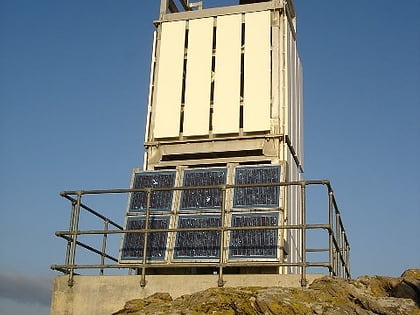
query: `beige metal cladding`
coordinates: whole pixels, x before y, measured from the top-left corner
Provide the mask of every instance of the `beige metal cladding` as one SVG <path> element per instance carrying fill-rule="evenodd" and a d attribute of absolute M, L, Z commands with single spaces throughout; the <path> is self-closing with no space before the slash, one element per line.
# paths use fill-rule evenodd
<path fill-rule="evenodd" d="M 270 112 L 271 84 L 270 80 L 271 74 L 270 56 L 271 46 L 270 40 L 271 26 L 271 11 L 258 12 L 245 14 L 245 41 L 244 64 L 244 117 L 243 128 L 245 132 L 270 130 Z"/>
<path fill-rule="evenodd" d="M 216 134 L 231 133 L 237 133 L 239 129 L 240 111 L 240 80 L 238 80 L 238 74 L 241 70 L 241 38 L 242 14 L 222 16 L 217 18 L 217 30 L 216 37 L 217 57 L 215 61 L 214 88 L 213 121 L 213 132 Z"/>
<path fill-rule="evenodd" d="M 243 132 L 270 132 L 271 92 L 271 10 L 176 21 L 161 22 L 160 36 L 156 57 L 157 67 L 157 74 L 153 85 L 156 90 L 152 103 L 151 139 L 203 136 L 207 137 L 211 134 L 240 134 L 242 128 Z"/>
<path fill-rule="evenodd" d="M 187 136 L 207 135 L 209 132 L 210 100 L 212 60 L 213 24 L 213 18 L 203 18 L 189 21 L 189 25 L 186 72 L 184 117 L 183 134 Z"/>
<path fill-rule="evenodd" d="M 181 102 L 183 74 L 185 30 L 186 21 L 177 21 L 175 22 L 162 24 L 160 47 L 158 58 L 159 58 L 159 65 L 157 70 L 156 97 L 154 104 L 154 126 L 153 133 L 155 138 L 171 137 L 178 135 L 180 126 L 180 118 Z"/>

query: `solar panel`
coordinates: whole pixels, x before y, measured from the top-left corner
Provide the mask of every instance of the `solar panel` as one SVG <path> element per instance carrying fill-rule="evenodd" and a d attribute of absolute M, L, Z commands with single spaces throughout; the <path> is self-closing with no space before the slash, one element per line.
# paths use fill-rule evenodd
<path fill-rule="evenodd" d="M 272 187 L 257 187 L 235 188 L 234 191 L 234 207 L 244 208 L 257 207 L 278 207 L 279 203 L 279 186 L 274 186 Z M 262 167 L 238 167 L 235 171 L 235 184 L 260 184 L 280 182 L 280 166 L 264 166 Z"/>
<path fill-rule="evenodd" d="M 143 259 L 144 239 L 144 233 L 126 233 L 124 237 L 121 258 L 122 260 Z M 166 232 L 152 232 L 148 234 L 147 251 L 146 257 L 149 259 L 153 259 L 157 260 L 164 259 L 166 250 L 168 233 Z M 169 227 L 169 217 L 163 217 L 151 216 L 150 219 L 149 227 L 153 229 L 165 229 Z M 128 230 L 145 229 L 145 216 L 140 217 L 129 217 L 127 220 L 126 229 Z"/>
<path fill-rule="evenodd" d="M 222 203 L 222 192 L 218 189 L 208 189 L 183 190 L 181 194 L 181 209 L 209 209 L 220 208 Z M 226 183 L 226 169 L 211 169 L 190 170 L 184 170 L 183 186 L 189 187 L 192 186 L 205 186 L 222 185 Z"/>
<path fill-rule="evenodd" d="M 211 258 L 218 258 L 220 255 L 220 231 L 186 231 L 184 232 L 178 232 L 177 234 L 174 255 L 175 259 Z M 180 216 L 178 222 L 178 228 L 188 228 L 211 227 L 219 227 L 221 223 L 221 219 L 220 216 Z"/>
<path fill-rule="evenodd" d="M 235 230 L 230 232 L 230 258 L 271 258 L 276 257 L 277 249 L 278 235 L 277 230 L 254 230 Z M 232 227 L 268 226 L 278 226 L 278 215 L 275 213 L 259 213 L 257 214 L 240 214 L 232 215 L 232 221 L 231 223 Z"/>
<path fill-rule="evenodd" d="M 144 172 L 136 173 L 133 184 L 133 188 L 169 188 L 174 187 L 176 174 L 176 171 L 162 171 L 160 172 Z M 151 193 L 150 204 L 150 210 L 164 210 L 168 211 L 171 209 L 173 196 L 173 191 L 156 191 Z M 129 211 L 132 212 L 140 212 L 145 211 L 147 204 L 147 196 L 146 192 L 136 192 L 131 194 L 131 199 Z"/>

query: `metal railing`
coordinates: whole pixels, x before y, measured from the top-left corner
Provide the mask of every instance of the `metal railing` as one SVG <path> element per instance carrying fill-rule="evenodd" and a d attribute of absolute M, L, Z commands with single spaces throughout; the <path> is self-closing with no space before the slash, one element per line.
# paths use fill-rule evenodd
<path fill-rule="evenodd" d="M 141 275 L 141 287 L 146 285 L 147 268 L 186 268 L 211 267 L 218 270 L 218 286 L 223 286 L 224 282 L 223 277 L 225 268 L 234 267 L 276 267 L 295 268 L 301 276 L 301 286 L 307 286 L 307 268 L 326 268 L 331 276 L 350 278 L 350 246 L 337 204 L 331 184 L 328 180 L 309 180 L 307 181 L 284 182 L 265 184 L 230 185 L 163 188 L 124 189 L 76 191 L 64 191 L 60 195 L 71 202 L 70 224 L 68 231 L 57 231 L 55 235 L 67 241 L 65 263 L 61 265 L 52 265 L 50 268 L 69 275 L 68 285 L 73 286 L 73 278 L 77 270 L 97 269 L 102 276 L 105 269 L 123 269 L 136 272 Z M 237 227 L 228 226 L 225 219 L 227 213 L 232 210 L 227 208 L 226 191 L 238 188 L 262 187 L 288 187 L 295 186 L 300 188 L 299 224 L 279 224 L 275 226 L 243 226 Z M 221 225 L 217 227 L 151 229 L 149 225 L 151 213 L 150 207 L 151 201 L 151 194 L 156 191 L 172 191 L 193 190 L 196 189 L 218 189 L 222 192 Z M 301 254 L 297 261 L 288 262 L 283 260 L 269 261 L 234 261 L 227 259 L 225 239 L 227 233 L 236 230 L 266 230 L 299 231 L 300 238 L 298 248 Z M 220 254 L 217 261 L 197 262 L 174 262 L 164 263 L 148 259 L 148 234 L 159 232 L 193 232 L 196 231 L 219 231 L 221 239 L 220 244 Z M 83 196 L 138 193 L 136 192 L 146 192 L 145 229 L 125 229 L 119 224 L 83 203 Z M 110 253 L 108 247 L 108 236 L 116 234 L 120 236 L 127 233 L 144 233 L 143 244 L 143 254 L 139 262 L 122 262 Z M 325 186 L 328 197 L 328 222 L 320 224 L 308 224 L 307 219 L 307 186 L 320 185 Z M 328 233 L 328 248 L 307 248 L 308 234 L 312 230 L 322 230 Z M 82 210 L 99 220 L 103 225 L 103 229 L 89 230 L 79 230 L 79 222 Z M 76 256 L 80 247 L 91 253 L 99 256 L 99 264 L 76 264 Z M 98 235 L 102 237 L 100 249 L 78 239 L 81 235 Z M 307 256 L 312 253 L 327 253 L 328 261 L 310 261 Z"/>

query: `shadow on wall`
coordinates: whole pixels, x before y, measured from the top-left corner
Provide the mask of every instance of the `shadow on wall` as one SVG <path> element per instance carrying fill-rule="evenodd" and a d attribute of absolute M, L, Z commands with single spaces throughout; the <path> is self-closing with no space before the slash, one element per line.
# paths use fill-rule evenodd
<path fill-rule="evenodd" d="M 247 4 L 256 3 L 263 2 L 267 2 L 270 0 L 240 0 L 240 4 L 242 5 L 243 4 Z"/>

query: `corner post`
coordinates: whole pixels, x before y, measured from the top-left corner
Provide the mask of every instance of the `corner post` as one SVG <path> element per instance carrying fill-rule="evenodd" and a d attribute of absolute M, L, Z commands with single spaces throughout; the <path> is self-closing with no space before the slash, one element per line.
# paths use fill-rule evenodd
<path fill-rule="evenodd" d="M 104 232 L 102 242 L 101 261 L 101 266 L 103 266 L 104 266 L 105 262 L 105 258 L 107 245 L 107 241 L 109 225 L 109 220 L 107 219 L 105 220 L 104 221 Z M 102 267 L 100 270 L 100 275 L 103 275 L 104 273 L 104 268 Z"/>
<path fill-rule="evenodd" d="M 307 226 L 306 221 L 306 182 L 302 181 L 304 182 L 301 182 L 301 253 L 302 257 L 301 266 L 301 287 L 306 287 L 307 285 L 306 270 L 307 266 L 306 255 L 306 230 Z"/>
<path fill-rule="evenodd" d="M 143 249 L 142 270 L 140 284 L 141 288 L 146 286 L 146 278 L 145 280 L 146 274 L 147 253 L 148 236 L 149 230 L 150 212 L 150 208 L 151 190 L 150 188 L 146 190 L 147 197 L 146 206 L 145 230 L 144 235 Z"/>
<path fill-rule="evenodd" d="M 332 190 L 328 187 L 329 205 L 329 221 L 328 225 L 329 245 L 329 272 L 330 276 L 334 276 L 334 253 L 333 246 L 334 248 L 333 237 L 333 194 Z"/>
<path fill-rule="evenodd" d="M 77 243 L 78 231 L 78 227 L 80 215 L 80 209 L 81 205 L 82 193 L 83 192 L 79 191 L 77 193 L 77 198 L 76 203 L 74 207 L 74 209 L 71 226 L 72 226 L 72 231 L 71 229 L 72 237 L 72 241 L 70 254 L 69 261 L 70 265 L 69 266 L 70 271 L 69 272 L 68 286 L 71 287 L 74 285 L 74 272 L 75 260 Z"/>
<path fill-rule="evenodd" d="M 225 186 L 221 188 L 222 198 L 221 213 L 220 242 L 220 251 L 219 266 L 219 270 L 218 287 L 222 287 L 224 286 L 223 273 L 223 266 L 225 258 L 224 252 L 225 232 L 225 223 L 226 201 L 226 188 Z"/>
<path fill-rule="evenodd" d="M 65 264 L 67 267 L 70 263 L 70 259 L 72 244 L 72 234 L 67 240 L 67 244 L 65 260 Z M 69 232 L 73 232 L 74 220 L 75 209 L 77 201 L 75 200 L 71 200 L 71 210 L 70 217 Z"/>

